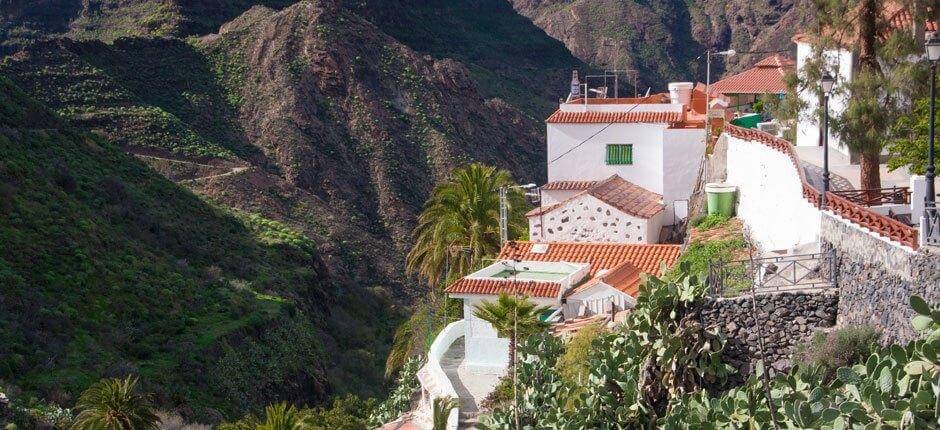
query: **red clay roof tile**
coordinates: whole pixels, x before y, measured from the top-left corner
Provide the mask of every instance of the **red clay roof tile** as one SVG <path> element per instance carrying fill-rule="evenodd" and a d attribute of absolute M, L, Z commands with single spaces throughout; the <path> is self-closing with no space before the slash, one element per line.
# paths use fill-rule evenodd
<path fill-rule="evenodd" d="M 597 182 L 589 188 L 561 202 L 552 205 L 536 208 L 526 214 L 527 217 L 536 216 L 550 212 L 565 205 L 569 201 L 584 195 L 590 195 L 628 214 L 642 218 L 648 219 L 665 209 L 662 200 L 662 196 L 623 179 L 617 175 L 613 175 L 602 181 Z"/>
<path fill-rule="evenodd" d="M 681 250 L 681 245 L 653 244 L 586 243 L 560 242 L 547 243 L 548 247 L 543 253 L 532 252 L 534 242 L 521 241 L 505 243 L 498 257 L 499 260 L 543 261 L 581 263 L 590 263 L 588 281 L 583 285 L 594 284 L 600 280 L 634 297 L 638 290 L 641 272 L 658 276 L 662 274 L 661 265 L 668 267 L 674 264 L 678 258 Z M 494 295 L 501 293 L 514 293 L 513 288 L 517 288 L 519 293 L 534 297 L 556 297 L 560 287 L 560 283 L 527 281 L 520 281 L 485 279 L 474 279 L 464 277 L 445 289 L 447 293 L 479 294 Z M 605 268 L 609 270 L 599 277 L 596 275 Z"/>
<path fill-rule="evenodd" d="M 586 112 L 571 112 L 558 110 L 545 121 L 548 123 L 674 123 L 684 121 L 684 115 L 680 112 L 600 112 L 596 111 Z"/>

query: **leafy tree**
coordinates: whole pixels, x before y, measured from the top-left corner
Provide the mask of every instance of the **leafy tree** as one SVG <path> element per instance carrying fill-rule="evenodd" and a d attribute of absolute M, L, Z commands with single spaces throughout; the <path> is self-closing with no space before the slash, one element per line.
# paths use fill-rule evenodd
<path fill-rule="evenodd" d="M 76 409 L 80 411 L 72 426 L 72 430 L 139 430 L 156 429 L 159 421 L 151 406 L 150 399 L 146 396 L 137 393 L 136 386 L 139 379 L 129 376 L 124 379 L 110 378 L 100 380 L 92 385 L 82 393 L 76 405 Z"/>
<path fill-rule="evenodd" d="M 499 218 L 499 188 L 514 185 L 509 172 L 477 163 L 473 163 L 454 170 L 451 179 L 435 187 L 420 216 L 414 232 L 415 243 L 407 258 L 407 270 L 417 274 L 431 285 L 467 274 L 480 265 L 485 258 L 495 256 L 500 249 Z M 522 237 L 526 230 L 524 214 L 525 203 L 522 191 L 514 187 L 508 191 L 508 230 L 510 238 Z"/>
<path fill-rule="evenodd" d="M 834 93 L 843 95 L 847 102 L 844 112 L 830 112 L 832 129 L 851 150 L 859 155 L 861 189 L 881 188 L 879 158 L 891 135 L 891 128 L 899 117 L 907 113 L 912 96 L 923 90 L 924 64 L 910 61 L 910 57 L 920 55 L 923 49 L 913 32 L 894 28 L 890 20 L 893 14 L 885 1 L 877 0 L 850 0 L 846 1 L 814 0 L 818 26 L 813 33 L 815 54 L 801 74 L 797 87 L 814 89 L 822 99 L 817 82 L 824 73 L 834 73 L 823 52 L 839 49 L 849 49 L 857 54 L 857 64 L 851 82 L 838 82 Z M 915 21 L 922 20 L 925 0 L 911 0 L 916 14 Z M 819 118 L 821 110 L 810 113 L 815 118 Z"/>
<path fill-rule="evenodd" d="M 451 411 L 458 407 L 458 401 L 450 397 L 440 397 L 433 400 L 432 426 L 433 430 L 446 430 L 447 426 L 447 422 Z"/>
<path fill-rule="evenodd" d="M 929 128 L 929 96 L 916 100 L 912 114 L 899 117 L 892 128 L 892 139 L 888 147 L 890 157 L 887 164 L 890 170 L 895 170 L 902 167 L 907 167 L 911 173 L 921 175 L 925 174 L 927 159 Z"/>
<path fill-rule="evenodd" d="M 538 306 L 525 297 L 515 297 L 502 292 L 496 301 L 485 301 L 475 306 L 474 312 L 475 316 L 490 323 L 496 331 L 498 336 L 509 339 L 510 367 L 515 363 L 516 341 L 520 339 L 524 339 L 547 328 L 549 323 L 540 320 L 540 315 L 549 309 L 548 307 Z"/>

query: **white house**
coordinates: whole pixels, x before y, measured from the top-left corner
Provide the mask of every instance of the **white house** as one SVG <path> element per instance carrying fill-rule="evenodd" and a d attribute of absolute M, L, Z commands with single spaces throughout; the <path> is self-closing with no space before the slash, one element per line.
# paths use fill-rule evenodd
<path fill-rule="evenodd" d="M 700 170 L 705 148 L 705 94 L 694 90 L 692 83 L 672 83 L 669 94 L 658 94 L 637 98 L 589 98 L 579 97 L 560 104 L 558 110 L 547 119 L 547 168 L 548 184 L 542 188 L 543 206 L 549 206 L 566 200 L 588 188 L 587 184 L 606 180 L 615 175 L 632 184 L 662 198 L 663 211 L 660 222 L 664 225 L 673 225 L 687 215 L 687 204 Z M 646 233 L 643 242 L 658 238 L 659 234 Z"/>
<path fill-rule="evenodd" d="M 612 242 L 631 243 L 657 243 L 663 224 L 665 209 L 662 196 L 631 183 L 616 175 L 612 175 L 603 181 L 558 181 L 549 183 L 542 187 L 542 194 L 552 196 L 539 207 L 528 213 L 530 239 L 534 241 Z"/>
<path fill-rule="evenodd" d="M 524 295 L 539 305 L 548 306 L 551 310 L 544 317 L 551 320 L 571 318 L 633 308 L 642 273 L 661 275 L 663 264 L 667 267 L 675 263 L 680 253 L 680 245 L 603 243 L 561 243 L 507 242 L 495 262 L 484 268 L 462 278 L 445 289 L 449 297 L 464 300 L 465 351 L 464 367 L 477 373 L 500 373 L 505 371 L 508 360 L 508 339 L 500 338 L 490 324 L 474 316 L 475 306 L 482 302 L 495 300 L 501 293 Z"/>
<path fill-rule="evenodd" d="M 839 38 L 839 34 L 832 35 L 841 41 L 841 48 L 822 51 L 822 56 L 829 73 L 837 80 L 829 101 L 830 116 L 837 116 L 844 112 L 848 101 L 846 92 L 840 90 L 855 78 L 858 59 L 857 45 L 854 34 Z M 805 113 L 800 115 L 797 121 L 796 146 L 821 146 L 821 118 L 813 114 L 819 107 L 821 102 L 814 85 L 800 90 L 799 97 L 806 105 Z M 887 0 L 882 3 L 884 21 L 889 24 L 881 30 L 883 37 L 892 31 L 902 29 L 912 31 L 914 20 L 908 4 Z M 815 61 L 814 44 L 815 40 L 812 35 L 803 33 L 793 37 L 797 50 L 796 64 L 797 70 L 802 72 L 806 66 Z M 849 148 L 830 129 L 828 145 L 855 160 Z M 932 20 L 926 20 L 923 27 L 928 38 L 930 33 L 937 31 L 937 23 Z"/>

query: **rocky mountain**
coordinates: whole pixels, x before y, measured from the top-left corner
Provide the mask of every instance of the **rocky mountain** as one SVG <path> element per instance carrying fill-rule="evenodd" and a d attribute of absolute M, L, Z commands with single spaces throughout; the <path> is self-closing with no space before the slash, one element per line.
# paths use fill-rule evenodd
<path fill-rule="evenodd" d="M 0 256 L 0 282 L 15 280 L 19 293 L 0 303 L 5 328 L 0 340 L 19 349 L 0 365 L 0 379 L 68 405 L 80 389 L 100 376 L 140 373 L 165 407 L 216 421 L 280 399 L 316 404 L 337 393 L 375 394 L 382 389 L 382 367 L 392 331 L 410 302 L 425 293 L 401 270 L 414 219 L 431 189 L 457 165 L 474 159 L 509 169 L 519 181 L 542 181 L 544 156 L 541 117 L 551 106 L 555 86 L 565 90 L 570 65 L 584 65 L 521 16 L 488 14 L 487 21 L 504 32 L 515 26 L 531 35 L 529 55 L 508 60 L 462 63 L 427 39 L 447 37 L 441 27 L 429 27 L 425 45 L 403 43 L 375 24 L 381 15 L 377 6 L 325 0 L 299 2 L 280 9 L 234 0 L 216 15 L 199 12 L 211 2 L 53 1 L 12 3 L 3 11 L 23 39 L 2 39 L 13 52 L 0 62 L 0 74 L 9 79 L 8 91 L 39 101 L 68 135 L 52 140 L 18 122 L 4 125 L 16 137 L 4 142 L 4 160 L 28 160 L 0 166 L 17 198 L 13 211 L 0 214 L 4 242 L 17 244 Z M 54 207 L 71 207 L 69 191 L 56 190 L 58 175 L 80 196 L 75 215 L 57 219 Z M 137 203 L 111 202 L 109 195 L 125 188 L 147 198 Z M 29 255 L 49 255 L 47 265 L 32 265 L 18 251 L 28 243 Z M 495 41 L 489 58 L 510 58 L 498 51 L 522 46 Z M 48 194 L 41 213 L 30 212 L 29 197 Z M 48 179 L 26 187 L 18 178 L 22 173 Z M 46 336 L 52 322 L 70 328 L 58 336 Z M 166 26 L 149 27 L 150 16 L 171 17 Z M 538 75 L 541 66 L 563 79 L 553 82 Z M 53 319 L 36 319 L 30 309 L 48 309 Z M 544 59 L 534 47 L 543 47 L 554 55 Z M 164 302 L 143 312 L 141 307 L 158 299 Z M 68 276 L 90 270 L 102 276 Z M 116 246 L 124 235 L 130 238 L 126 248 Z M 524 87 L 500 83 L 511 79 Z"/>
<path fill-rule="evenodd" d="M 757 52 L 730 57 L 727 62 L 713 62 L 713 73 L 735 72 L 747 68 L 771 51 L 790 50 L 793 46 L 789 39 L 812 20 L 806 0 L 725 0 L 719 1 L 695 0 L 691 1 L 659 0 L 642 1 L 634 0 L 509 0 L 519 13 L 528 17 L 548 34 L 566 45 L 574 55 L 597 68 L 638 69 L 641 90 L 651 85 L 655 91 L 669 81 L 695 79 L 705 81 L 704 60 L 696 60 L 708 49 L 734 49 L 741 52 Z"/>

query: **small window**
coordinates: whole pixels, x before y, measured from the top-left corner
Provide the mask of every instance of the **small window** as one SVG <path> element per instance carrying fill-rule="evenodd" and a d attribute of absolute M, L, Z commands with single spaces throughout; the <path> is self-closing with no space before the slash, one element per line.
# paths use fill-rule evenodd
<path fill-rule="evenodd" d="M 606 147 L 606 164 L 611 165 L 633 165 L 632 154 L 632 144 L 608 144 Z"/>

